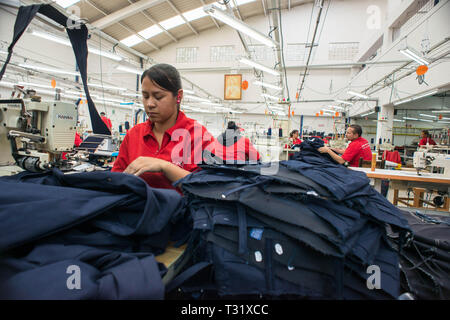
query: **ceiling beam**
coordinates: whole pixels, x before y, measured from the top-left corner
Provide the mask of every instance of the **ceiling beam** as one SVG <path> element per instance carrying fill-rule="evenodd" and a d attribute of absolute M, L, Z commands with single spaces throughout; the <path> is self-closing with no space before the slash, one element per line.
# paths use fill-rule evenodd
<path fill-rule="evenodd" d="M 171 7 L 185 22 L 193 32 L 197 35 L 199 35 L 199 34 L 193 27 L 190 23 L 181 13 L 170 0 L 166 0 L 166 1 Z"/>
<path fill-rule="evenodd" d="M 219 30 L 220 28 L 220 27 L 216 20 L 210 15 L 209 16 L 214 23 Z M 200 0 L 200 2 L 201 2 L 204 7 L 206 4 L 204 1 L 205 0 Z"/>
<path fill-rule="evenodd" d="M 103 29 L 128 17 L 145 10 L 149 8 L 165 2 L 165 0 L 142 0 L 132 4 L 110 14 L 106 16 L 91 23 L 91 25 L 99 29 Z"/>
<path fill-rule="evenodd" d="M 144 10 L 139 13 L 141 13 L 151 22 L 154 24 L 158 25 L 158 27 L 160 27 L 166 35 L 170 37 L 173 41 L 177 43 L 178 41 L 169 31 L 164 28 L 156 21 L 147 13 Z M 127 1 L 132 4 L 134 3 L 130 0 Z"/>

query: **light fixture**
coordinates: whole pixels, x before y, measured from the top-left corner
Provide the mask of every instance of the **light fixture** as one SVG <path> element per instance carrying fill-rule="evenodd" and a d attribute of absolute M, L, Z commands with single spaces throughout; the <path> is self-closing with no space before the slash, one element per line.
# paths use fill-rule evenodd
<path fill-rule="evenodd" d="M 362 117 L 375 113 L 375 111 L 370 111 L 372 112 L 369 112 L 365 114 L 361 114 L 361 118 Z"/>
<path fill-rule="evenodd" d="M 430 112 L 435 113 L 450 113 L 450 110 L 433 110 Z"/>
<path fill-rule="evenodd" d="M 68 46 L 72 46 L 70 40 L 66 38 L 59 37 L 48 33 L 37 30 L 31 30 L 31 34 L 38 37 L 42 38 L 58 43 Z M 88 51 L 94 54 L 106 57 L 116 61 L 120 61 L 124 58 L 116 54 L 104 51 L 102 51 L 98 49 L 90 47 L 88 47 Z"/>
<path fill-rule="evenodd" d="M 268 67 L 255 62 L 246 58 L 243 57 L 238 60 L 241 62 L 251 66 L 259 70 L 261 70 L 269 73 L 276 76 L 279 76 L 280 74 L 278 71 L 271 69 Z"/>
<path fill-rule="evenodd" d="M 63 70 L 63 69 L 47 67 L 32 65 L 24 63 L 20 63 L 19 66 L 24 68 L 37 70 L 40 71 L 46 71 L 51 73 L 62 74 L 77 76 L 80 76 L 80 73 L 75 71 Z"/>
<path fill-rule="evenodd" d="M 370 97 L 366 95 L 356 92 L 352 91 L 349 90 L 347 93 L 353 95 L 360 97 L 364 99 L 369 99 Z"/>
<path fill-rule="evenodd" d="M 260 95 L 267 98 L 268 98 L 272 100 L 279 101 L 280 99 L 280 98 L 267 94 L 263 93 L 263 94 Z"/>
<path fill-rule="evenodd" d="M 252 28 L 246 24 L 228 15 L 217 7 L 211 4 L 212 5 L 207 5 L 202 8 L 206 13 L 228 25 L 233 28 L 262 43 L 270 47 L 277 47 L 278 44 L 272 39 L 266 36 L 260 32 Z"/>
<path fill-rule="evenodd" d="M 201 104 L 212 106 L 222 107 L 223 105 L 223 104 L 208 102 L 201 102 Z"/>
<path fill-rule="evenodd" d="M 106 85 L 96 84 L 89 83 L 88 86 L 90 87 L 106 89 L 109 89 L 123 91 L 127 90 L 126 88 L 120 87 L 110 86 Z"/>
<path fill-rule="evenodd" d="M 415 100 L 429 96 L 435 94 L 440 90 L 437 89 L 435 90 L 434 90 L 424 93 L 411 97 L 397 101 L 392 104 L 397 105 L 401 104 Z"/>
<path fill-rule="evenodd" d="M 346 101 L 340 100 L 335 100 L 335 102 L 336 102 L 349 105 L 353 105 L 354 104 Z"/>
<path fill-rule="evenodd" d="M 125 66 L 120 65 L 115 68 L 118 70 L 123 71 L 134 74 L 140 75 L 142 74 L 144 70 L 136 68 Z"/>
<path fill-rule="evenodd" d="M 0 81 L 0 86 L 5 87 L 12 87 L 16 84 L 15 83 L 4 81 Z"/>
<path fill-rule="evenodd" d="M 24 82 L 21 81 L 17 83 L 20 85 L 22 85 L 31 87 L 35 87 L 47 89 L 53 89 L 53 87 L 49 85 L 40 84 L 36 83 L 32 83 Z M 61 87 L 55 87 L 61 89 L 63 88 Z"/>
<path fill-rule="evenodd" d="M 426 59 L 420 56 L 421 55 L 417 53 L 410 48 L 407 48 L 399 50 L 400 52 L 409 58 L 415 61 L 421 65 L 427 65 L 430 63 Z"/>
<path fill-rule="evenodd" d="M 440 121 L 437 123 L 450 123 L 450 122 L 446 121 Z"/>
<path fill-rule="evenodd" d="M 415 121 L 419 120 L 417 118 L 407 117 L 403 117 L 403 119 L 408 120 L 417 120 Z"/>
<path fill-rule="evenodd" d="M 269 88 L 277 90 L 282 90 L 283 88 L 273 85 L 269 84 L 259 81 L 254 81 L 253 84 Z"/>
<path fill-rule="evenodd" d="M 139 93 L 121 93 L 121 95 L 131 97 L 139 97 L 142 95 Z"/>
<path fill-rule="evenodd" d="M 433 120 L 423 119 L 418 119 L 418 121 L 429 122 L 433 122 Z"/>
<path fill-rule="evenodd" d="M 194 94 L 196 93 L 192 90 L 187 89 L 183 89 L 183 93 L 188 94 Z"/>
<path fill-rule="evenodd" d="M 205 102 L 211 102 L 210 100 L 203 98 L 198 97 L 196 96 L 188 95 L 184 95 L 184 99 L 185 98 L 196 101 Z"/>
<path fill-rule="evenodd" d="M 334 114 L 336 111 L 335 110 L 325 109 L 321 109 L 325 112 L 330 112 Z"/>
<path fill-rule="evenodd" d="M 419 114 L 422 116 L 433 118 L 437 118 L 437 116 L 430 115 L 426 114 Z"/>
<path fill-rule="evenodd" d="M 405 122 L 405 120 L 395 119 L 393 119 L 393 121 L 398 122 Z"/>

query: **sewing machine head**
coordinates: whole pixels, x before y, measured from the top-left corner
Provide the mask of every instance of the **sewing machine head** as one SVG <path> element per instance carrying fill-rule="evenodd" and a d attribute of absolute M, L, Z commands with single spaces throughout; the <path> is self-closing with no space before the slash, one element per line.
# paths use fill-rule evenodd
<path fill-rule="evenodd" d="M 419 171 L 425 169 L 429 167 L 437 167 L 444 168 L 444 175 L 450 177 L 450 154 L 444 154 L 436 153 L 425 151 L 418 151 L 414 153 L 413 164 L 419 175 Z"/>
<path fill-rule="evenodd" d="M 48 169 L 52 167 L 63 167 L 66 163 L 61 160 L 62 153 L 70 151 L 73 149 L 76 130 L 77 118 L 78 113 L 76 104 L 57 101 L 51 101 L 41 102 L 39 97 L 31 97 L 33 98 L 15 99 L 10 99 L 0 100 L 0 147 L 2 151 L 0 157 L 0 161 L 2 164 L 10 162 L 14 162 L 23 169 L 35 172 Z"/>

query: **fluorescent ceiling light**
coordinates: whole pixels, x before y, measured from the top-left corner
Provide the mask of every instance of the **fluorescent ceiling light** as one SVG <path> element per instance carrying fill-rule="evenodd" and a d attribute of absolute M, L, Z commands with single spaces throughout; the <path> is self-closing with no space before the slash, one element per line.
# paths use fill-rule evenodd
<path fill-rule="evenodd" d="M 450 123 L 450 122 L 446 121 L 440 121 L 437 123 Z"/>
<path fill-rule="evenodd" d="M 39 66 L 32 65 L 24 63 L 19 64 L 20 67 L 31 69 L 42 71 L 46 71 L 51 73 L 64 74 L 76 76 L 80 76 L 80 73 L 78 72 L 60 69 L 59 68 L 55 68 Z"/>
<path fill-rule="evenodd" d="M 162 30 L 158 25 L 152 25 L 152 26 L 137 33 L 146 39 L 148 39 L 157 35 L 158 34 L 163 32 L 163 28 Z"/>
<path fill-rule="evenodd" d="M 437 116 L 430 115 L 426 114 L 419 114 L 422 116 L 433 118 L 437 118 Z"/>
<path fill-rule="evenodd" d="M 139 97 L 142 95 L 139 93 L 122 93 L 120 94 L 124 96 L 135 97 Z"/>
<path fill-rule="evenodd" d="M 426 93 L 421 94 L 411 97 L 397 101 L 392 104 L 397 105 L 401 104 L 415 100 L 429 96 L 435 94 L 440 90 L 436 89 Z"/>
<path fill-rule="evenodd" d="M 403 117 L 403 119 L 408 120 L 419 120 L 417 118 L 407 117 Z"/>
<path fill-rule="evenodd" d="M 182 15 L 187 19 L 185 20 L 191 21 L 199 19 L 203 17 L 208 16 L 208 14 L 204 11 L 202 7 L 200 7 L 193 10 L 191 10 L 187 12 L 182 13 Z"/>
<path fill-rule="evenodd" d="M 397 119 L 393 119 L 393 121 L 398 122 L 406 122 L 403 120 Z"/>
<path fill-rule="evenodd" d="M 373 112 L 366 113 L 361 115 L 361 117 L 362 117 L 375 113 L 375 111 L 371 111 Z"/>
<path fill-rule="evenodd" d="M 136 35 L 133 35 L 119 41 L 123 43 L 123 44 L 129 47 L 132 47 L 137 44 L 143 41 L 141 38 Z"/>
<path fill-rule="evenodd" d="M 336 111 L 328 109 L 323 109 L 324 112 L 330 112 L 334 114 Z"/>
<path fill-rule="evenodd" d="M 201 102 L 201 104 L 207 105 L 220 107 L 224 105 L 223 104 L 208 102 Z"/>
<path fill-rule="evenodd" d="M 418 121 L 429 122 L 433 122 L 433 120 L 423 119 L 418 119 Z"/>
<path fill-rule="evenodd" d="M 0 86 L 5 87 L 12 87 L 16 84 L 15 83 L 4 81 L 0 81 Z"/>
<path fill-rule="evenodd" d="M 279 76 L 280 74 L 278 71 L 271 69 L 268 67 L 255 62 L 246 58 L 240 58 L 239 61 L 246 64 L 251 66 L 255 68 L 269 73 L 276 76 Z"/>
<path fill-rule="evenodd" d="M 163 21 L 159 23 L 160 26 L 167 30 L 174 28 L 185 23 L 185 22 L 181 16 L 179 15 L 176 16 L 171 18 Z"/>
<path fill-rule="evenodd" d="M 89 83 L 88 86 L 91 87 L 106 89 L 109 89 L 123 91 L 127 90 L 126 88 L 111 86 L 108 85 L 94 84 Z"/>
<path fill-rule="evenodd" d="M 196 96 L 188 95 L 184 95 L 184 99 L 185 98 L 197 101 L 210 102 L 211 102 L 210 100 L 203 98 L 198 97 Z"/>
<path fill-rule="evenodd" d="M 64 38 L 57 36 L 44 32 L 37 30 L 33 30 L 32 29 L 31 34 L 54 42 L 62 44 L 66 46 L 72 46 L 70 40 L 66 38 Z M 116 54 L 90 47 L 88 47 L 88 51 L 94 54 L 106 57 L 116 61 L 120 61 L 124 58 Z"/>
<path fill-rule="evenodd" d="M 340 100 L 335 100 L 336 102 L 349 105 L 353 105 L 354 104 L 346 101 Z"/>
<path fill-rule="evenodd" d="M 281 107 L 270 105 L 269 107 L 270 109 L 284 111 L 285 109 Z"/>
<path fill-rule="evenodd" d="M 208 5 L 203 7 L 204 11 L 213 17 L 219 20 L 233 28 L 262 43 L 270 47 L 277 47 L 278 44 L 272 39 L 268 37 L 262 33 L 252 28 L 243 22 L 236 19 L 228 15 L 217 7 L 213 5 Z"/>
<path fill-rule="evenodd" d="M 187 89 L 183 89 L 183 93 L 191 94 L 195 94 L 196 93 L 192 90 Z"/>
<path fill-rule="evenodd" d="M 420 54 L 416 53 L 416 52 L 409 48 L 405 48 L 407 49 L 403 49 L 399 50 L 400 52 L 409 58 L 415 61 L 421 65 L 428 65 L 429 63 L 426 59 L 420 56 Z"/>
<path fill-rule="evenodd" d="M 105 98 L 105 99 L 100 96 L 100 97 L 97 98 L 97 100 L 111 102 L 115 102 L 122 103 L 126 102 L 126 101 L 120 100 L 119 99 Z M 128 102 L 132 102 L 130 101 L 128 101 Z"/>
<path fill-rule="evenodd" d="M 277 90 L 282 90 L 282 88 L 277 86 L 266 83 L 259 81 L 254 81 L 253 84 L 269 88 Z"/>
<path fill-rule="evenodd" d="M 369 99 L 370 97 L 366 95 L 356 92 L 352 91 L 349 90 L 347 93 L 353 95 L 360 97 L 364 99 Z"/>
<path fill-rule="evenodd" d="M 48 89 L 52 89 L 54 88 L 50 85 L 47 85 L 35 83 L 32 83 L 24 82 L 21 81 L 17 83 L 20 85 L 22 85 L 31 87 L 35 87 Z M 57 87 L 55 88 L 64 89 L 61 87 Z"/>
<path fill-rule="evenodd" d="M 0 54 L 4 54 L 6 55 L 9 53 L 6 51 L 0 50 Z"/>
<path fill-rule="evenodd" d="M 55 2 L 59 5 L 64 8 L 67 8 L 80 1 L 81 0 L 55 0 Z"/>
<path fill-rule="evenodd" d="M 435 113 L 450 113 L 450 110 L 433 110 L 430 112 Z"/>
<path fill-rule="evenodd" d="M 263 93 L 265 94 L 261 94 L 261 96 L 277 101 L 281 99 L 280 98 L 270 95 Z"/>
<path fill-rule="evenodd" d="M 144 70 L 136 68 L 125 66 L 120 65 L 116 67 L 117 70 L 124 71 L 129 73 L 141 75 L 142 74 Z"/>

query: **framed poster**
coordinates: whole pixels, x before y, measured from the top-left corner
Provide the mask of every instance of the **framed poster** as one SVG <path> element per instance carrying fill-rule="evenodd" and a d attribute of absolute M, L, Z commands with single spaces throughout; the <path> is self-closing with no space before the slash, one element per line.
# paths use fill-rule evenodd
<path fill-rule="evenodd" d="M 226 74 L 224 80 L 225 80 L 224 87 L 224 100 L 241 100 L 242 98 L 242 85 L 241 87 L 242 79 L 242 74 Z"/>

